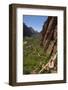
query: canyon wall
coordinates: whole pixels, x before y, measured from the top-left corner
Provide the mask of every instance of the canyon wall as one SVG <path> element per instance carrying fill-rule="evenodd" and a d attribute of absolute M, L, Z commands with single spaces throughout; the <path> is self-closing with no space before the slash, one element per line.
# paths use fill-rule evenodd
<path fill-rule="evenodd" d="M 41 32 L 42 37 L 41 38 L 41 44 L 39 44 L 43 47 L 41 48 L 44 48 L 44 52 L 48 55 L 49 55 L 50 59 L 49 57 L 49 62 L 45 65 L 43 65 L 43 67 L 40 71 L 39 73 L 41 73 L 43 70 L 48 68 L 48 70 L 52 70 L 53 73 L 55 71 L 56 73 L 57 69 L 57 17 L 53 17 L 49 16 L 46 22 L 44 23 L 43 28 Z"/>

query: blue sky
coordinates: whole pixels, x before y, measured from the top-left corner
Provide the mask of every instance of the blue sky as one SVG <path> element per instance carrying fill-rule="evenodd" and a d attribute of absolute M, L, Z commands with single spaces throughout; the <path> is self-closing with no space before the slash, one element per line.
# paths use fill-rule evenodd
<path fill-rule="evenodd" d="M 31 27 L 35 30 L 39 32 L 42 30 L 42 27 L 44 23 L 47 19 L 49 17 L 45 16 L 41 16 L 29 15 L 24 15 L 23 18 L 23 22 L 29 27 Z"/>

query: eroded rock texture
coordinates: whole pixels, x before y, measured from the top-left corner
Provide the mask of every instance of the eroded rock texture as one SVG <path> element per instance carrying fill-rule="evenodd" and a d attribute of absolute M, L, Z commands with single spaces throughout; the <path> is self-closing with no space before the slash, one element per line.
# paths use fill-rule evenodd
<path fill-rule="evenodd" d="M 49 16 L 46 22 L 44 23 L 43 28 L 41 34 L 42 34 L 41 43 L 40 45 L 44 48 L 45 53 L 50 56 L 49 61 L 46 65 L 43 65 L 42 69 L 38 72 L 40 73 L 44 71 L 44 70 L 48 70 L 50 72 L 57 72 L 57 17 L 53 17 Z"/>

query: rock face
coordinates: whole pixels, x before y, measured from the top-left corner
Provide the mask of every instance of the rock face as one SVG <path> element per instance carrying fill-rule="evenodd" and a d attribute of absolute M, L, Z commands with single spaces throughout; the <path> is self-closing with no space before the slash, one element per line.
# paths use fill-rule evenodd
<path fill-rule="evenodd" d="M 44 23 L 43 28 L 41 34 L 42 34 L 41 43 L 40 45 L 44 48 L 45 53 L 50 56 L 49 61 L 46 66 L 45 64 L 42 69 L 41 69 L 39 73 L 40 73 L 45 69 L 47 69 L 51 72 L 57 71 L 57 17 L 53 17 L 49 16 L 46 22 Z"/>

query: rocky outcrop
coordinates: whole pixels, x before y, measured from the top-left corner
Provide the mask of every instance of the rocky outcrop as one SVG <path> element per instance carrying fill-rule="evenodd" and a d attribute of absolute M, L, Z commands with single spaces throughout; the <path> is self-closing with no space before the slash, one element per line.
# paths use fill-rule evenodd
<path fill-rule="evenodd" d="M 49 60 L 47 64 L 42 66 L 42 69 L 38 72 L 40 73 L 44 71 L 44 70 L 48 70 L 50 72 L 56 72 L 57 70 L 57 17 L 50 17 L 50 15 L 45 23 L 44 22 L 43 28 L 41 34 L 42 34 L 41 43 L 40 45 L 43 47 L 46 54 L 49 55 L 50 59 L 49 57 Z"/>

